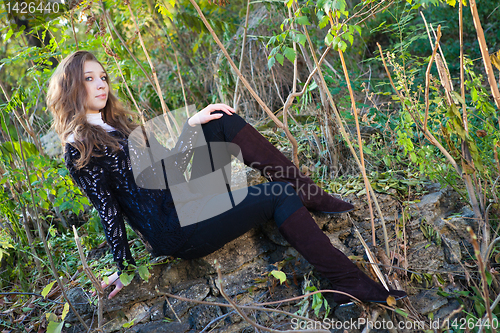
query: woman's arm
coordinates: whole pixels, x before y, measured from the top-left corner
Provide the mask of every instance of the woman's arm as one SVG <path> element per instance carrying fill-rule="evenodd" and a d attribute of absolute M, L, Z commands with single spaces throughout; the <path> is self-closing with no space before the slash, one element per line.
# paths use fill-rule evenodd
<path fill-rule="evenodd" d="M 128 264 L 136 264 L 131 254 L 127 239 L 125 225 L 121 208 L 110 190 L 110 187 L 107 181 L 104 168 L 96 163 L 91 162 L 79 170 L 73 167 L 71 159 L 65 162 L 71 175 L 77 184 L 86 194 L 99 214 L 105 233 L 108 244 L 111 246 L 114 259 L 120 271 L 125 269 L 124 261 L 126 260 Z"/>
<path fill-rule="evenodd" d="M 185 171 L 188 164 L 191 159 L 194 149 L 194 145 L 201 129 L 200 125 L 222 117 L 222 114 L 211 114 L 215 111 L 224 111 L 226 114 L 231 115 L 236 111 L 226 104 L 211 104 L 191 117 L 185 124 L 176 145 L 172 150 L 173 155 L 174 154 L 175 158 L 173 163 L 177 170 L 182 173 Z"/>

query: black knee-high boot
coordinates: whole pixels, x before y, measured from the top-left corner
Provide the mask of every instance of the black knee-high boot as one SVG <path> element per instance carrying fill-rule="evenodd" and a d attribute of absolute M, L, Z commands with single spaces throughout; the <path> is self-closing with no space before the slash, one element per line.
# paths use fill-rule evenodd
<path fill-rule="evenodd" d="M 382 285 L 374 281 L 365 274 L 346 256 L 332 245 L 329 239 L 318 226 L 310 214 L 305 207 L 301 207 L 284 221 L 279 228 L 280 232 L 289 243 L 310 263 L 333 284 L 334 289 L 347 293 L 364 302 L 377 302 L 381 303 L 386 302 L 387 297 L 391 295 L 398 299 L 408 296 L 405 292 L 400 290 L 392 290 L 387 291 Z M 334 299 L 337 304 L 344 304 L 350 301 L 350 297 L 340 294 L 335 294 Z"/>
<path fill-rule="evenodd" d="M 281 181 L 289 183 L 295 188 L 299 196 L 305 207 L 311 210 L 319 211 L 329 213 L 338 213 L 350 211 L 355 207 L 352 204 L 336 198 L 324 191 L 318 186 L 308 177 L 301 173 L 297 167 L 273 145 L 254 128 L 250 124 L 246 124 L 236 135 L 232 141 L 240 147 L 245 164 L 257 169 L 267 178 L 271 181 Z"/>

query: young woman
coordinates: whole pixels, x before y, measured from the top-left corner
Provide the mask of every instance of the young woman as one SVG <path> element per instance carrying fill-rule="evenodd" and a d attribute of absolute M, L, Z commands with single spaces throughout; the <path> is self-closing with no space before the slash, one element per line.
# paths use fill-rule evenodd
<path fill-rule="evenodd" d="M 73 178 L 86 194 L 98 212 L 119 271 L 108 278 L 116 288 L 109 294 L 110 299 L 123 288 L 118 275 L 126 266 L 135 264 L 128 245 L 124 220 L 134 229 L 154 256 L 169 255 L 186 259 L 198 258 L 209 254 L 261 223 L 274 219 L 282 235 L 320 272 L 332 282 L 334 289 L 350 294 L 361 301 L 384 302 L 390 294 L 397 299 L 406 296 L 405 291 L 387 290 L 364 274 L 341 252 L 334 247 L 317 225 L 307 209 L 331 213 L 339 213 L 353 210 L 353 206 L 328 194 L 301 173 L 286 157 L 239 116 L 229 106 L 222 104 L 209 105 L 187 120 L 173 152 L 176 157 L 173 165 L 181 175 L 194 153 L 191 179 L 198 177 L 196 163 L 207 157 L 194 150 L 196 140 L 203 137 L 208 144 L 216 142 L 230 142 L 239 146 L 245 163 L 258 169 L 272 182 L 248 187 L 248 194 L 242 202 L 226 212 L 191 225 L 181 227 L 170 189 L 149 189 L 138 186 L 134 178 L 130 160 L 131 155 L 139 154 L 129 146 L 128 137 L 137 126 L 129 118 L 132 114 L 126 111 L 110 90 L 108 77 L 105 70 L 93 54 L 85 51 L 77 51 L 67 57 L 59 64 L 50 81 L 47 97 L 47 105 L 53 115 L 55 129 L 65 146 L 65 163 Z M 333 299 L 340 304 L 350 302 L 350 297 L 336 293 Z M 109 286 L 103 281 L 103 287 Z"/>

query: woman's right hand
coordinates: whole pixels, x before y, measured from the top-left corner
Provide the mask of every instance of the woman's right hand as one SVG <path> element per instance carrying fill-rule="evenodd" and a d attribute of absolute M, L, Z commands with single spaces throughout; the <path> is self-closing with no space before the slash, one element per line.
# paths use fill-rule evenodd
<path fill-rule="evenodd" d="M 223 103 L 217 104 L 211 104 L 206 107 L 194 115 L 188 120 L 188 124 L 193 127 L 197 125 L 204 124 L 212 120 L 221 118 L 223 114 L 220 113 L 212 114 L 212 112 L 217 111 L 222 111 L 229 115 L 231 115 L 236 112 L 233 108 Z"/>
<path fill-rule="evenodd" d="M 103 280 L 101 283 L 101 287 L 104 289 L 111 285 L 115 286 L 114 290 L 109 294 L 108 299 L 110 299 L 114 297 L 124 286 L 119 277 L 118 272 L 116 272 L 109 276 L 108 277 L 108 283 L 107 283 Z"/>

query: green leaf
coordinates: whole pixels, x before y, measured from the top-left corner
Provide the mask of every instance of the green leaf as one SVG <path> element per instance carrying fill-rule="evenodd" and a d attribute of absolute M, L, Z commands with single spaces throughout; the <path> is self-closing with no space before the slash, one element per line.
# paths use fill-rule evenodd
<path fill-rule="evenodd" d="M 287 0 L 286 5 L 289 9 L 292 5 L 294 0 Z"/>
<path fill-rule="evenodd" d="M 273 56 L 269 58 L 268 62 L 267 66 L 268 64 L 268 69 L 271 69 L 275 62 L 275 57 Z"/>
<path fill-rule="evenodd" d="M 296 36 L 297 40 L 301 45 L 305 46 L 305 44 L 306 40 L 307 40 L 305 35 L 303 34 L 297 34 Z"/>
<path fill-rule="evenodd" d="M 296 53 L 294 49 L 292 48 L 287 47 L 284 52 L 284 56 L 291 62 L 293 63 L 296 57 Z"/>
<path fill-rule="evenodd" d="M 44 288 L 41 293 L 41 295 L 45 298 L 48 294 L 52 288 L 52 287 L 56 281 L 54 281 L 52 282 L 46 286 Z"/>
<path fill-rule="evenodd" d="M 296 18 L 296 23 L 302 25 L 310 25 L 309 20 L 308 22 L 308 17 L 306 16 L 300 16 Z"/>
<path fill-rule="evenodd" d="M 340 40 L 337 45 L 337 47 L 341 50 L 343 51 L 341 52 L 345 52 L 345 51 L 347 47 L 347 44 L 342 40 Z"/>
<path fill-rule="evenodd" d="M 393 309 L 395 310 L 395 312 L 405 317 L 406 318 L 408 317 L 408 313 L 405 312 L 405 310 L 398 308 Z"/>
<path fill-rule="evenodd" d="M 278 53 L 275 56 L 277 61 L 283 66 L 284 60 L 284 56 L 282 54 Z"/>
<path fill-rule="evenodd" d="M 362 30 L 360 26 L 358 25 L 353 25 L 352 27 L 358 32 L 361 37 Z"/>
<path fill-rule="evenodd" d="M 319 22 L 318 25 L 319 28 L 322 29 L 329 23 L 329 20 L 327 15 L 324 15 Z"/>
<path fill-rule="evenodd" d="M 410 158 L 413 163 L 416 163 L 417 161 L 417 157 L 415 153 L 413 152 L 410 153 Z"/>
<path fill-rule="evenodd" d="M 493 279 L 491 273 L 487 270 L 486 269 L 485 274 L 488 286 L 492 286 L 491 285 Z"/>
<path fill-rule="evenodd" d="M 4 42 L 5 43 L 10 39 L 13 34 L 14 33 L 12 29 L 9 29 L 9 30 L 6 35 Z"/>
<path fill-rule="evenodd" d="M 446 2 L 447 4 L 453 6 L 451 7 L 455 7 L 456 3 L 456 0 L 446 0 Z"/>
<path fill-rule="evenodd" d="M 353 45 L 353 41 L 354 39 L 351 33 L 345 33 L 344 35 L 344 39 L 346 39 L 351 43 L 349 44 Z"/>
<path fill-rule="evenodd" d="M 276 47 L 274 47 L 271 51 L 269 56 L 271 57 L 277 54 L 280 49 L 280 47 L 278 46 Z"/>
<path fill-rule="evenodd" d="M 325 38 L 325 43 L 326 45 L 330 45 L 333 41 L 334 39 L 333 35 L 330 33 L 328 33 Z"/>
<path fill-rule="evenodd" d="M 151 274 L 148 269 L 145 265 L 142 265 L 138 267 L 138 271 L 141 278 L 147 282 L 151 275 Z"/>
<path fill-rule="evenodd" d="M 471 90 L 471 97 L 473 102 L 476 102 L 478 100 L 478 96 L 477 91 L 474 87 Z"/>
<path fill-rule="evenodd" d="M 121 326 L 124 328 L 128 328 L 132 327 L 135 323 L 136 318 L 135 317 L 132 321 L 125 323 Z"/>
<path fill-rule="evenodd" d="M 271 275 L 280 281 L 280 284 L 284 283 L 286 280 L 286 274 L 283 272 L 276 270 L 274 270 L 270 272 Z"/>
<path fill-rule="evenodd" d="M 61 333 L 64 323 L 64 321 L 63 321 L 59 323 L 52 321 L 50 321 L 47 327 L 46 333 Z"/>
<path fill-rule="evenodd" d="M 124 286 L 128 286 L 131 282 L 133 280 L 134 276 L 133 274 L 129 274 L 122 272 L 120 276 L 120 280 L 123 284 Z"/>

